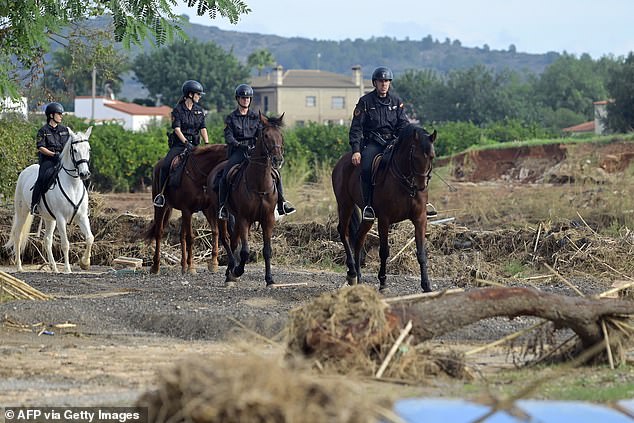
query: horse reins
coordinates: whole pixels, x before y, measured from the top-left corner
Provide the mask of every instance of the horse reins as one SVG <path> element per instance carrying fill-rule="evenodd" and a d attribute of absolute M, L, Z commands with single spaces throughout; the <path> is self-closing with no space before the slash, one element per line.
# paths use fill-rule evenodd
<path fill-rule="evenodd" d="M 401 171 L 393 157 L 392 158 L 389 168 L 392 173 L 404 186 L 409 192 L 410 197 L 415 197 L 418 192 L 427 190 L 431 178 L 432 166 L 431 160 L 429 160 L 429 166 L 427 171 L 423 173 L 417 172 L 415 169 L 413 157 L 416 146 L 417 145 L 411 144 L 408 158 L 409 162 L 409 173 L 407 176 Z M 416 182 L 418 177 L 424 177 L 423 187 L 419 188 Z M 429 156 L 424 153 L 425 157 Z"/>
<path fill-rule="evenodd" d="M 89 160 L 85 159 L 76 160 L 72 148 L 72 146 L 83 142 L 88 142 L 85 140 L 71 141 L 71 158 L 75 169 L 67 169 L 62 164 L 61 168 L 70 176 L 74 178 L 79 178 L 79 173 L 78 166 L 83 163 L 89 164 Z M 81 198 L 77 204 L 72 201 L 64 189 L 59 178 L 59 172 L 56 176 L 55 182 L 59 185 L 61 193 L 73 207 L 73 213 L 68 223 L 71 224 L 78 211 L 79 207 L 82 203 L 86 194 L 86 187 L 82 184 L 83 189 Z M 50 208 L 46 200 L 46 193 L 43 193 L 42 197 L 45 206 L 50 215 L 56 220 L 58 220 Z M 71 172 L 77 173 L 72 175 Z"/>

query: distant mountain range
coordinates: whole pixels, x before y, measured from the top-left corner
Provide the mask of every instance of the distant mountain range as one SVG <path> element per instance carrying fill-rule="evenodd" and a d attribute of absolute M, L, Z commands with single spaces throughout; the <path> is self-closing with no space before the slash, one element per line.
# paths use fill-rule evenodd
<path fill-rule="evenodd" d="M 397 76 L 409 69 L 430 69 L 443 74 L 452 70 L 469 68 L 477 64 L 481 64 L 496 70 L 509 69 L 525 74 L 539 74 L 559 57 L 560 53 L 533 54 L 518 52 L 512 44 L 508 50 L 491 50 L 487 46 L 471 48 L 461 46 L 460 41 L 447 39 L 440 41 L 429 35 L 420 40 L 398 40 L 394 38 L 384 37 L 338 41 L 329 41 L 294 37 L 288 38 L 272 35 L 222 30 L 214 26 L 207 26 L 188 22 L 183 29 L 187 35 L 202 42 L 214 42 L 227 51 L 231 51 L 242 63 L 246 63 L 247 57 L 256 50 L 265 49 L 271 52 L 278 64 L 287 69 L 319 69 L 344 74 L 350 73 L 353 65 L 361 65 L 365 77 L 370 78 L 373 69 L 382 65 L 390 67 Z M 121 95 L 128 98 L 143 97 L 142 93 L 130 94 L 143 88 L 129 77 L 126 77 L 124 90 Z M 94 19 L 94 24 L 102 27 L 107 24 L 107 17 Z M 131 56 L 138 54 L 141 49 L 135 47 L 131 52 Z M 144 50 L 149 52 L 150 44 L 145 43 Z"/>

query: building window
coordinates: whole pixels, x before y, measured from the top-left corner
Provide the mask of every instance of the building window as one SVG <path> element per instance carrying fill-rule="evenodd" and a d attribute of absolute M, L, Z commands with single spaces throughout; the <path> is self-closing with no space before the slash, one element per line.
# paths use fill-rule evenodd
<path fill-rule="evenodd" d="M 316 97 L 314 96 L 306 96 L 306 107 L 316 107 Z"/>
<path fill-rule="evenodd" d="M 263 103 L 264 113 L 267 114 L 268 114 L 269 110 L 269 101 L 268 96 L 264 96 L 264 105 Z"/>
<path fill-rule="evenodd" d="M 305 126 L 305 122 L 302 120 L 298 120 L 295 122 L 295 126 L 298 127 L 303 127 Z"/>
<path fill-rule="evenodd" d="M 333 96 L 332 98 L 331 105 L 332 109 L 344 109 L 345 107 L 345 98 L 341 96 Z"/>

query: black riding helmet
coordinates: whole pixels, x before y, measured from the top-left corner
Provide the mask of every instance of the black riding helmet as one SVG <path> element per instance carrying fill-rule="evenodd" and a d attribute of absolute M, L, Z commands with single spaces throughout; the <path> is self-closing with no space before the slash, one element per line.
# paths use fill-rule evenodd
<path fill-rule="evenodd" d="M 236 87 L 235 91 L 235 95 L 236 99 L 239 97 L 253 97 L 253 91 L 252 87 L 246 84 L 241 84 Z"/>
<path fill-rule="evenodd" d="M 60 103 L 56 102 L 51 102 L 46 106 L 45 110 L 45 114 L 47 118 L 48 119 L 52 119 L 52 115 L 55 113 L 59 113 L 63 114 L 64 113 L 64 109 L 62 105 Z"/>
<path fill-rule="evenodd" d="M 393 74 L 391 70 L 389 68 L 385 67 L 379 67 L 374 70 L 374 71 L 372 75 L 372 81 L 373 85 L 376 80 L 389 80 L 389 81 L 393 80 Z"/>
<path fill-rule="evenodd" d="M 193 80 L 188 80 L 183 83 L 182 88 L 182 92 L 185 97 L 188 97 L 190 93 L 199 93 L 200 95 L 204 95 L 204 89 L 202 85 L 202 84 L 197 81 Z"/>

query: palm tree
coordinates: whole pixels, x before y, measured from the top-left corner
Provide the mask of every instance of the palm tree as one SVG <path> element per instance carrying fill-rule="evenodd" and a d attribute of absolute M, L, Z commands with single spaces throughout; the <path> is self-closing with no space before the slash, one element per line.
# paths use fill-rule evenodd
<path fill-rule="evenodd" d="M 253 67 L 257 68 L 258 72 L 258 76 L 261 76 L 262 70 L 265 67 L 274 65 L 276 61 L 274 57 L 271 52 L 265 49 L 255 51 L 248 56 L 247 63 L 249 67 L 253 68 Z"/>

